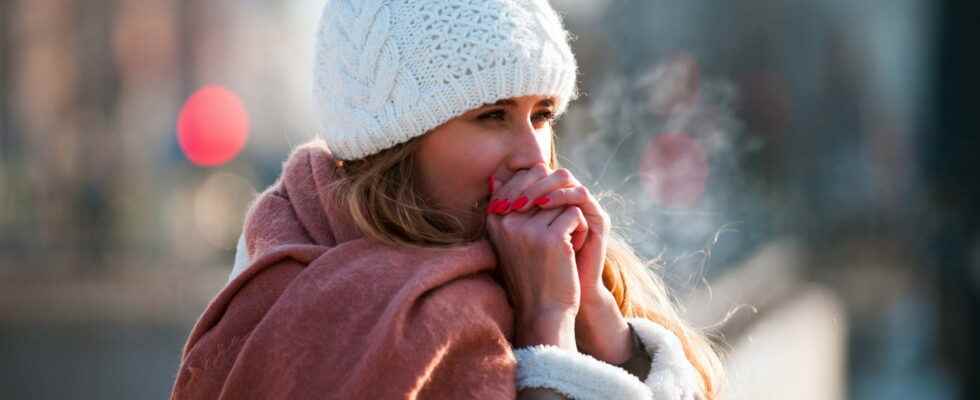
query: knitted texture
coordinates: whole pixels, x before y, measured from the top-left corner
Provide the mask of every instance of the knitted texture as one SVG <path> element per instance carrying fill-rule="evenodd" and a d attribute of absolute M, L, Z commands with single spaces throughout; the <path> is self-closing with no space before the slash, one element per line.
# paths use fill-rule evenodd
<path fill-rule="evenodd" d="M 577 65 L 568 43 L 568 36 L 558 15 L 546 0 L 328 0 L 321 17 L 316 40 L 314 72 L 314 97 L 324 130 L 323 136 L 335 158 L 346 160 L 362 158 L 421 135 L 454 117 L 485 104 L 508 98 L 532 95 L 552 96 L 557 99 L 556 115 L 563 113 L 569 102 L 576 98 Z"/>

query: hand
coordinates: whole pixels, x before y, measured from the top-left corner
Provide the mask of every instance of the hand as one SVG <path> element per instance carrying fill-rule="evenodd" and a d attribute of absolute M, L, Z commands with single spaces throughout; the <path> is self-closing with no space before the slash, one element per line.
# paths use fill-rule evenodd
<path fill-rule="evenodd" d="M 512 207 L 503 213 L 509 215 L 538 209 L 545 210 L 563 209 L 576 206 L 581 212 L 584 220 L 574 233 L 572 239 L 582 292 L 582 304 L 599 302 L 608 291 L 602 283 L 602 271 L 610 229 L 609 217 L 590 193 L 567 169 L 558 169 L 550 174 L 540 163 L 541 170 L 532 169 L 520 178 L 525 181 L 536 179 L 534 182 L 509 185 L 494 193 L 493 198 L 508 199 L 519 207 Z M 518 179 L 517 175 L 510 180 Z"/>
<path fill-rule="evenodd" d="M 581 302 L 581 290 L 576 269 L 575 252 L 570 238 L 577 232 L 584 230 L 584 217 L 578 207 L 562 207 L 505 215 L 490 213 L 487 217 L 487 229 L 489 238 L 499 258 L 501 272 L 517 314 L 517 332 L 516 345 L 551 344 L 577 351 L 575 340 L 575 318 Z M 520 171 L 493 193 L 491 204 L 495 206 L 506 199 L 509 194 L 519 193 L 528 184 L 536 181 L 546 171 L 541 167 Z"/>
<path fill-rule="evenodd" d="M 602 282 L 602 275 L 611 223 L 608 216 L 588 190 L 567 169 L 560 169 L 551 173 L 536 171 L 523 175 L 520 179 L 528 181 L 538 178 L 535 182 L 514 185 L 493 194 L 495 198 L 524 199 L 536 199 L 520 201 L 502 214 L 507 215 L 524 213 L 534 210 L 552 210 L 576 207 L 581 210 L 585 221 L 576 231 L 571 239 L 576 252 L 575 261 L 581 288 L 581 304 L 576 320 L 577 341 L 582 350 L 601 360 L 613 363 L 620 363 L 628 359 L 632 348 L 629 328 L 612 295 Z"/>

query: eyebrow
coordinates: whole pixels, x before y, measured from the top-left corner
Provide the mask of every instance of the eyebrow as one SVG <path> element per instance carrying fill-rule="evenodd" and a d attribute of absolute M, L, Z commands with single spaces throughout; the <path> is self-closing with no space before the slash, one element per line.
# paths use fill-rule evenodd
<path fill-rule="evenodd" d="M 502 99 L 492 103 L 486 103 L 481 106 L 481 108 L 485 107 L 494 106 L 516 106 L 516 101 L 509 99 Z M 551 106 L 555 103 L 552 99 L 548 98 L 538 102 L 536 106 Z"/>

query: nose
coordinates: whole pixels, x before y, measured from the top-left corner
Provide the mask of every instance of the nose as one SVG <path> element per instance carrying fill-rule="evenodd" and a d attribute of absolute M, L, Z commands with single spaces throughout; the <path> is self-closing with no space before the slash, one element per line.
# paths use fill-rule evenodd
<path fill-rule="evenodd" d="M 529 121 L 526 123 L 513 126 L 511 134 L 509 137 L 511 141 L 510 153 L 508 157 L 507 164 L 508 168 L 514 172 L 523 169 L 530 168 L 536 164 L 541 163 L 547 165 L 550 158 L 552 142 L 550 131 L 542 130 L 536 130 Z"/>

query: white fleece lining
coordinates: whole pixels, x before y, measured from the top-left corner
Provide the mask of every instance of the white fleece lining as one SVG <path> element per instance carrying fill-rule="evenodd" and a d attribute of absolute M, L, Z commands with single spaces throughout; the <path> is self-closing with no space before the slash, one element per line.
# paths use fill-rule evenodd
<path fill-rule="evenodd" d="M 541 345 L 522 348 L 514 351 L 518 362 L 517 373 L 517 388 L 543 387 L 553 389 L 574 400 L 603 399 L 696 400 L 699 389 L 697 372 L 687 359 L 680 341 L 673 333 L 655 322 L 642 318 L 627 318 L 652 360 L 651 368 L 647 379 L 643 382 L 619 367 L 603 362 L 585 354 L 563 350 L 557 347 Z"/>
<path fill-rule="evenodd" d="M 696 400 L 699 386 L 697 372 L 687 359 L 680 341 L 673 333 L 655 322 L 641 318 L 628 318 L 627 320 L 633 327 L 647 351 L 651 355 L 652 363 L 650 373 L 645 381 L 646 385 L 651 389 L 654 399 L 685 400 Z"/>
<path fill-rule="evenodd" d="M 637 399 L 651 399 L 651 390 L 637 378 L 620 368 L 598 360 L 586 354 L 564 350 L 551 345 L 538 345 L 521 348 L 515 351 L 517 362 L 517 390 L 528 388 L 549 388 L 557 391 L 572 399 L 578 400 Z"/>

